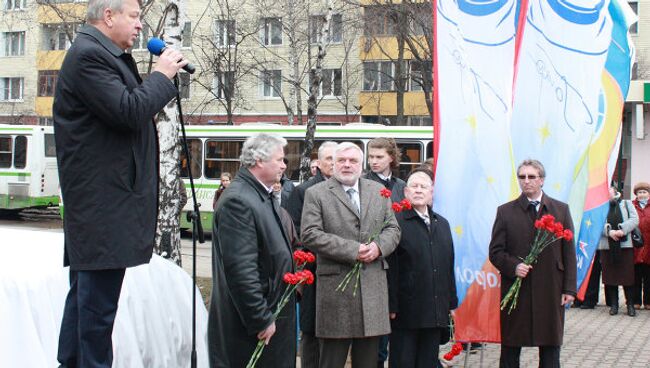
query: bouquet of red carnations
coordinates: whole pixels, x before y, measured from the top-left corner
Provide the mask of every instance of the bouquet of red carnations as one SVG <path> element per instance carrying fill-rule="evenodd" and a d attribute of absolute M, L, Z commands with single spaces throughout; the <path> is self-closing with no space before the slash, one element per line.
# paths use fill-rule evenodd
<path fill-rule="evenodd" d="M 337 286 L 336 291 L 344 292 L 351 280 L 355 280 L 353 291 L 353 296 L 356 296 L 356 292 L 359 284 L 363 262 L 357 260 L 352 269 L 346 275 L 339 285 Z M 404 210 L 408 210 L 412 208 L 411 204 L 406 198 L 399 202 L 393 202 L 391 207 L 395 214 Z M 369 244 L 377 238 L 383 229 L 388 223 L 388 219 L 382 223 L 382 224 L 369 238 L 365 244 Z M 381 197 L 390 198 L 392 193 L 389 189 L 383 188 L 380 192 Z"/>
<path fill-rule="evenodd" d="M 568 241 L 572 239 L 573 235 L 572 231 L 563 227 L 562 223 L 556 222 L 554 216 L 550 215 L 543 215 L 540 219 L 535 221 L 534 225 L 537 230 L 535 236 L 530 252 L 523 261 L 524 264 L 529 265 L 536 263 L 540 253 L 548 246 L 559 239 L 563 239 Z M 508 308 L 509 315 L 516 306 L 522 282 L 522 278 L 518 276 L 514 283 L 510 288 L 508 292 L 501 302 L 500 307 L 501 310 Z"/>
<path fill-rule="evenodd" d="M 294 273 L 285 273 L 283 276 L 283 280 L 287 285 L 284 292 L 281 297 L 273 314 L 273 319 L 276 320 L 282 310 L 289 301 L 296 288 L 301 284 L 313 284 L 314 280 L 314 276 L 310 270 L 304 270 L 305 264 L 315 262 L 316 258 L 312 253 L 299 250 L 293 252 L 293 258 L 295 262 L 297 271 Z M 255 349 L 246 367 L 247 368 L 254 368 L 257 362 L 261 356 L 265 346 L 265 339 L 260 339 L 257 344 Z"/>

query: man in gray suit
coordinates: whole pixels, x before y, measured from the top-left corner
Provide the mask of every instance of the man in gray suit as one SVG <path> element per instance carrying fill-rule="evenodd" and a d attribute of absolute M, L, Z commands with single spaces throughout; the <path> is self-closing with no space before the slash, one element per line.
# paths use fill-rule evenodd
<path fill-rule="evenodd" d="M 303 210 L 301 232 L 303 244 L 317 254 L 316 325 L 316 335 L 321 341 L 320 368 L 344 368 L 349 349 L 352 349 L 352 368 L 376 368 L 379 336 L 390 333 L 386 271 L 388 267 L 385 258 L 395 249 L 400 238 L 400 231 L 391 207 L 390 200 L 379 195 L 383 186 L 370 180 L 360 178 L 363 155 L 358 146 L 347 141 L 337 145 L 334 155 L 334 177 L 307 189 Z M 354 280 L 343 293 L 335 289 L 358 260 L 363 263 L 359 286 L 354 296 Z M 379 234 L 373 241 L 369 241 L 370 236 L 379 230 Z"/>

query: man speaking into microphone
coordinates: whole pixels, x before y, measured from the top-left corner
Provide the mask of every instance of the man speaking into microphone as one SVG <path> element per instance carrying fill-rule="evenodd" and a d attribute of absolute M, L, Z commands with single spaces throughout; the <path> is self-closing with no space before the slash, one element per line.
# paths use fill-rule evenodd
<path fill-rule="evenodd" d="M 158 188 L 158 157 L 156 127 L 152 117 L 177 95 L 171 78 L 187 63 L 179 51 L 167 49 L 162 53 L 152 73 L 144 82 L 140 79 L 134 59 L 125 50 L 131 47 L 142 28 L 138 0 L 89 0 L 87 8 L 86 25 L 79 30 L 76 40 L 68 51 L 61 68 L 54 98 L 53 112 L 57 157 L 62 197 L 65 204 L 64 228 L 65 242 L 64 264 L 70 266 L 70 290 L 66 300 L 59 340 L 58 359 L 62 367 L 111 367 L 113 357 L 111 336 L 125 269 L 149 262 L 152 254 L 157 214 Z"/>

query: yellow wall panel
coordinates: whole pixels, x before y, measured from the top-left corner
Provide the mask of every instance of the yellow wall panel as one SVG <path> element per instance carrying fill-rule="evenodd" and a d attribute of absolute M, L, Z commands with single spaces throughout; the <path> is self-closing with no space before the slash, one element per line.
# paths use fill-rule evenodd
<path fill-rule="evenodd" d="M 359 46 L 359 54 L 361 60 L 396 60 L 398 57 L 397 37 L 360 37 Z M 424 36 L 418 36 L 414 38 L 414 44 L 420 57 L 430 57 L 431 51 L 425 51 L 430 49 Z M 405 61 L 415 58 L 407 45 L 405 45 L 404 57 Z"/>
<path fill-rule="evenodd" d="M 360 92 L 359 97 L 359 103 L 361 107 L 360 114 L 365 115 L 374 116 L 378 115 L 385 116 L 393 116 L 397 115 L 396 92 Z M 404 114 L 407 116 L 418 116 L 429 115 L 423 92 L 406 92 L 404 95 Z"/>
<path fill-rule="evenodd" d="M 52 111 L 53 97 L 36 97 L 35 102 L 35 111 L 37 116 L 50 117 L 52 116 Z"/>
<path fill-rule="evenodd" d="M 79 23 L 85 19 L 86 9 L 86 3 L 64 3 L 62 4 L 55 4 L 54 6 L 42 5 L 38 6 L 38 23 L 61 23 L 63 22 Z"/>
<path fill-rule="evenodd" d="M 62 50 L 58 50 L 54 51 L 37 51 L 37 70 L 60 70 L 61 66 L 66 53 L 66 51 Z"/>

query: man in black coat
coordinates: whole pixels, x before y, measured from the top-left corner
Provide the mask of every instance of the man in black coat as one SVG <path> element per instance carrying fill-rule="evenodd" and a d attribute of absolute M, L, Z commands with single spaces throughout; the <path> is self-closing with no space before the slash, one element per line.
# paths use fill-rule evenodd
<path fill-rule="evenodd" d="M 288 303 L 277 318 L 273 315 L 286 286 L 283 282 L 283 275 L 294 270 L 289 237 L 283 229 L 278 204 L 273 198 L 272 187 L 286 167 L 283 161 L 283 148 L 287 143 L 285 138 L 264 134 L 249 138 L 243 145 L 240 159 L 242 168 L 218 201 L 213 220 L 213 290 L 208 323 L 208 334 L 210 367 L 218 368 L 245 367 L 251 356 L 260 338 L 268 343 L 256 367 L 295 368 L 296 346 L 295 303 L 293 299 Z"/>
<path fill-rule="evenodd" d="M 443 334 L 448 333 L 449 312 L 457 307 L 458 301 L 456 291 L 454 268 L 454 252 L 450 226 L 446 219 L 434 212 L 428 205 L 432 198 L 432 173 L 425 169 L 418 169 L 409 176 L 406 189 L 406 197 L 412 204 L 413 209 L 395 214 L 403 234 L 396 250 L 388 257 L 389 305 L 392 332 L 389 339 L 391 345 L 389 362 L 391 367 L 407 368 L 440 366 L 438 359 L 438 351 L 441 338 L 446 338 Z"/>
<path fill-rule="evenodd" d="M 319 368 L 319 344 L 318 340 L 315 336 L 315 299 L 316 281 L 311 285 L 303 285 L 300 301 L 300 328 L 302 333 L 300 341 L 301 368 Z M 333 155 L 338 143 L 327 141 L 321 144 L 318 150 L 318 164 L 317 173 L 308 180 L 295 187 L 289 198 L 287 209 L 295 225 L 297 231 L 300 231 L 301 220 L 305 194 L 306 190 L 315 185 L 331 177 L 333 173 Z M 306 267 L 316 275 L 316 265 L 313 262 Z"/>
<path fill-rule="evenodd" d="M 139 3 L 135 0 L 124 0 L 111 8 L 105 1 L 89 0 L 87 12 L 87 25 L 81 28 L 61 67 L 53 104 L 54 128 L 61 190 L 66 209 L 64 223 L 65 245 L 65 264 L 70 266 L 70 291 L 66 300 L 59 342 L 58 360 L 67 367 L 110 367 L 112 363 L 112 347 L 111 334 L 125 268 L 147 263 L 151 258 L 157 219 L 158 183 L 157 137 L 153 117 L 177 94 L 171 79 L 186 62 L 178 51 L 165 50 L 149 78 L 142 83 L 133 58 L 125 50 L 131 47 L 141 28 Z"/>

